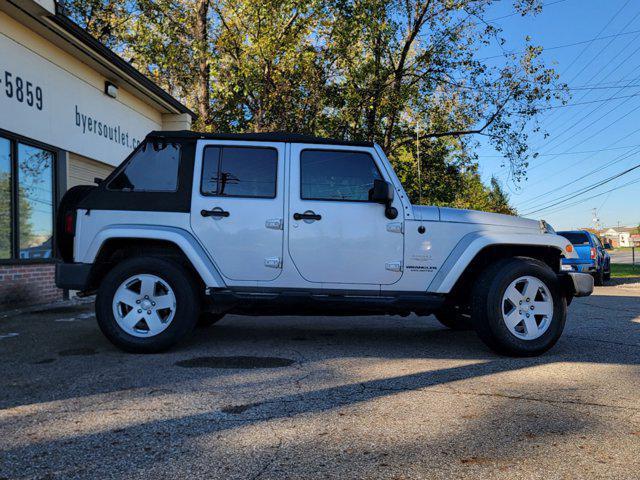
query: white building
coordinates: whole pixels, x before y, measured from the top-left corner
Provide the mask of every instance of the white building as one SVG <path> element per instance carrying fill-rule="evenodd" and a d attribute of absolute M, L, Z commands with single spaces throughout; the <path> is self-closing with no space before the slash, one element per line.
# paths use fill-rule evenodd
<path fill-rule="evenodd" d="M 50 300 L 61 296 L 53 284 L 52 243 L 56 205 L 64 192 L 74 185 L 92 183 L 94 178 L 107 176 L 151 130 L 188 130 L 195 114 L 67 18 L 53 0 L 0 0 L 0 306 Z"/>

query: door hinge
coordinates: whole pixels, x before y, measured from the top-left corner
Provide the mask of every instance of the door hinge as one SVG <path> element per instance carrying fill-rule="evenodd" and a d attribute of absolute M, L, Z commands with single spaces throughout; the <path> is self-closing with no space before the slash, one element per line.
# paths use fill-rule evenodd
<path fill-rule="evenodd" d="M 265 224 L 266 228 L 270 229 L 279 230 L 283 230 L 283 219 L 281 218 L 275 218 L 273 219 L 266 219 Z"/>
<path fill-rule="evenodd" d="M 266 257 L 264 261 L 265 266 L 269 268 L 282 268 L 282 262 L 280 257 Z"/>
<path fill-rule="evenodd" d="M 391 271 L 397 272 L 401 272 L 402 270 L 402 262 L 398 261 L 399 262 L 389 262 L 385 263 L 385 269 Z"/>
<path fill-rule="evenodd" d="M 392 223 L 388 223 L 386 228 L 388 232 L 397 233 L 404 233 L 403 225 L 405 225 L 401 222 L 394 222 Z"/>

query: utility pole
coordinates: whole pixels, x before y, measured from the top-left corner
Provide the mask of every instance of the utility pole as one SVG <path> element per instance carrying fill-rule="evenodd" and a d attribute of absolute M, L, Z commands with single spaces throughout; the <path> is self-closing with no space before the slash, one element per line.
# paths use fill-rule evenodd
<path fill-rule="evenodd" d="M 416 142 L 417 156 L 418 178 L 419 200 L 418 204 L 422 206 L 422 192 L 421 169 L 420 150 L 419 127 L 419 119 L 416 122 Z"/>
<path fill-rule="evenodd" d="M 592 210 L 592 220 L 594 227 L 595 230 L 599 232 L 600 228 L 601 228 L 600 223 L 600 221 L 598 217 L 597 210 L 598 209 L 594 208 Z"/>

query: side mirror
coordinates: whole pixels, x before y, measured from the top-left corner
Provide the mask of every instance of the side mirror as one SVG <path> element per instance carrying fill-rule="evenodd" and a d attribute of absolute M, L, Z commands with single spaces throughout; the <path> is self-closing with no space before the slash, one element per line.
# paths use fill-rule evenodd
<path fill-rule="evenodd" d="M 371 201 L 385 205 L 385 216 L 390 219 L 395 219 L 398 214 L 397 210 L 392 204 L 394 197 L 394 191 L 393 187 L 390 183 L 383 180 L 375 179 L 373 186 L 369 191 L 369 199 Z"/>
<path fill-rule="evenodd" d="M 100 185 L 104 182 L 104 179 L 98 177 L 94 177 L 94 183 L 99 186 Z"/>
<path fill-rule="evenodd" d="M 613 249 L 611 244 L 609 243 L 605 243 L 604 245 L 604 249 L 607 250 L 611 250 Z"/>

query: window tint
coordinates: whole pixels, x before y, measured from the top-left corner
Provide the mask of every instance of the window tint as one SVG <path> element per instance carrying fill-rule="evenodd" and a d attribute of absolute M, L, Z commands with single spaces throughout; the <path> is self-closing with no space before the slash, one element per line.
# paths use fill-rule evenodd
<path fill-rule="evenodd" d="M 272 198 L 276 197 L 277 161 L 277 150 L 270 148 L 236 147 L 226 147 L 206 147 L 204 153 L 201 192 L 206 195 L 245 197 Z"/>
<path fill-rule="evenodd" d="M 574 245 L 588 245 L 590 244 L 588 235 L 584 233 L 578 232 L 559 232 L 558 234 L 564 237 L 568 240 Z"/>
<path fill-rule="evenodd" d="M 6 259 L 11 258 L 12 251 L 11 247 L 12 231 L 11 213 L 12 209 L 11 200 L 12 183 L 11 172 L 11 144 L 8 139 L 0 138 L 0 259 Z"/>
<path fill-rule="evenodd" d="M 53 213 L 53 161 L 54 157 L 51 152 L 30 146 L 18 144 L 18 184 L 19 238 L 20 258 L 29 259 L 50 258 L 52 253 Z"/>
<path fill-rule="evenodd" d="M 304 150 L 301 155 L 300 163 L 301 177 L 301 199 L 357 201 L 369 201 L 369 192 L 372 188 L 375 179 L 382 179 L 373 159 L 370 154 L 363 152 L 316 150 Z"/>
<path fill-rule="evenodd" d="M 163 192 L 176 192 L 178 183 L 178 174 L 180 155 L 180 149 L 178 145 L 171 144 L 154 146 L 152 142 L 146 142 L 140 148 L 128 162 L 122 171 L 114 178 L 110 182 L 108 186 L 109 190 Z"/>

